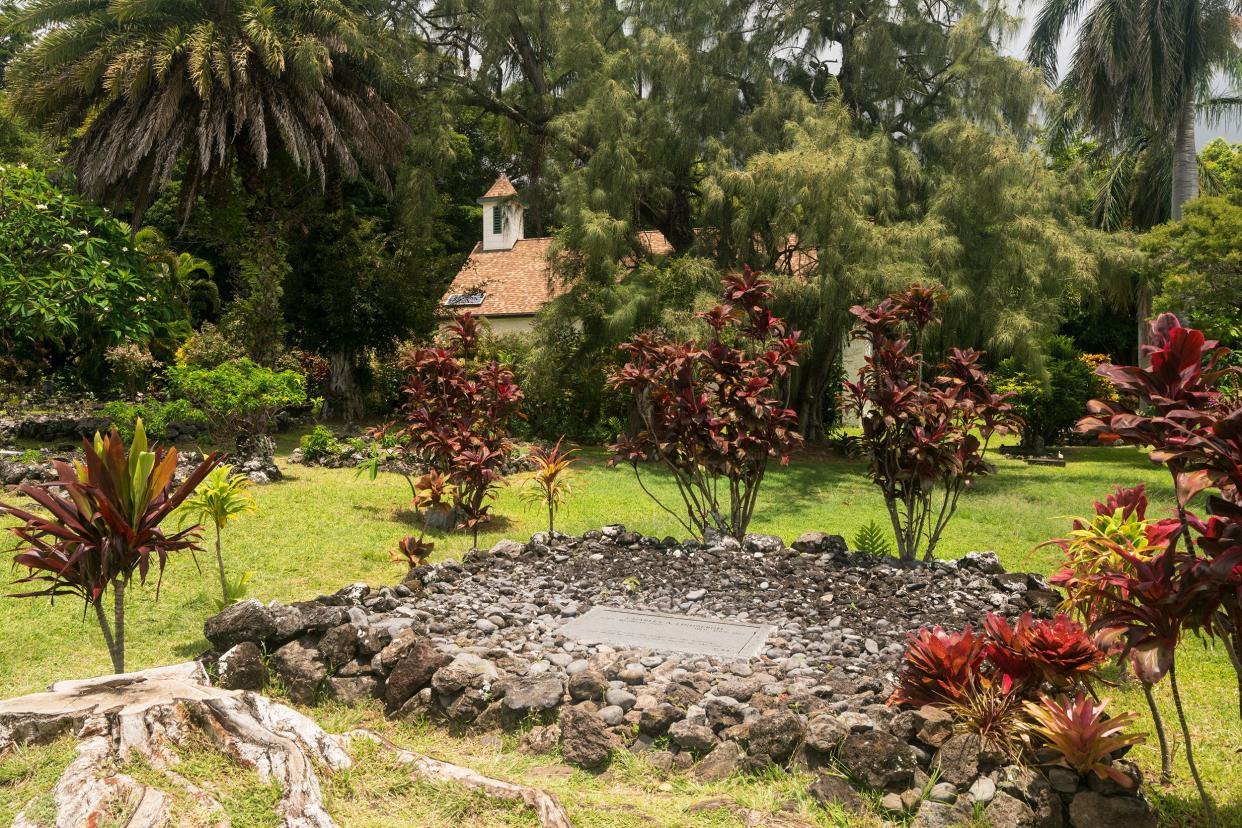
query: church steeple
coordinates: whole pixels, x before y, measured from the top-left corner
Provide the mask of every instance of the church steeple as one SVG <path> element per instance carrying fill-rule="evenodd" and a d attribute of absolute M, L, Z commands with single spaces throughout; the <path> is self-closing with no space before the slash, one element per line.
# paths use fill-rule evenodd
<path fill-rule="evenodd" d="M 483 226 L 482 247 L 483 251 L 510 250 L 518 240 L 524 239 L 523 213 L 524 209 L 518 197 L 518 193 L 506 175 L 502 173 L 478 201 L 483 207 L 482 216 Z"/>

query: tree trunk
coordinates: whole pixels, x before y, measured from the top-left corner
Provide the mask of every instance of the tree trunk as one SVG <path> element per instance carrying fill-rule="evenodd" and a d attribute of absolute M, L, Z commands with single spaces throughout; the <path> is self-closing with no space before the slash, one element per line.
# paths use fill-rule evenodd
<path fill-rule="evenodd" d="M 1173 772 L 1172 763 L 1172 758 L 1161 714 L 1155 700 L 1152 685 L 1142 680 L 1141 685 L 1151 713 L 1154 727 L 1157 735 L 1161 757 L 1161 782 L 1167 784 L 1172 781 Z"/>
<path fill-rule="evenodd" d="M 1176 677 L 1176 662 L 1172 662 L 1168 672 L 1172 694 L 1181 729 L 1184 737 L 1187 762 L 1208 818 L 1208 823 L 1211 828 L 1216 828 L 1217 824 L 1215 808 L 1211 798 L 1205 789 L 1194 760 L 1192 739 L 1187 722 Z"/>
<path fill-rule="evenodd" d="M 1174 221 L 1182 220 L 1183 206 L 1186 201 L 1197 198 L 1199 194 L 1198 169 L 1195 134 L 1195 110 L 1193 97 L 1188 97 L 1184 104 L 1176 127 L 1173 165 L 1172 196 L 1170 217 Z"/>
<path fill-rule="evenodd" d="M 102 601 L 93 604 L 98 622 L 113 665 L 114 672 L 119 673 L 123 672 L 123 657 L 119 655 L 116 649 L 115 641 L 102 606 Z"/>
<path fill-rule="evenodd" d="M 1151 286 L 1140 278 L 1135 292 L 1136 346 L 1136 354 L 1137 364 L 1141 367 L 1149 367 L 1149 358 L 1143 347 L 1148 344 L 1149 334 L 1149 322 L 1151 315 Z"/>
<path fill-rule="evenodd" d="M 337 414 L 347 422 L 355 422 L 361 420 L 365 410 L 363 397 L 354 371 L 355 354 L 345 350 L 339 350 L 330 355 L 329 388 L 332 398 L 325 402 L 323 413 L 325 419 L 331 414 Z M 333 412 L 332 402 L 337 400 L 340 412 Z"/>
<path fill-rule="evenodd" d="M 221 533 L 220 525 L 216 523 L 216 551 L 219 571 L 220 583 L 222 591 L 222 608 L 226 609 L 230 606 L 228 586 L 222 554 Z"/>
<path fill-rule="evenodd" d="M 113 663 L 117 673 L 125 673 L 125 612 L 124 603 L 126 584 L 124 579 L 113 580 L 114 614 L 113 628 L 115 652 L 113 654 Z"/>

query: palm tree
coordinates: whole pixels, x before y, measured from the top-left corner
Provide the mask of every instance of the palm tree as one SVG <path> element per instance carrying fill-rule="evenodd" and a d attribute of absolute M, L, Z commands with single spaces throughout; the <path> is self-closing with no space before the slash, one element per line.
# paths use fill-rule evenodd
<path fill-rule="evenodd" d="M 1240 53 L 1234 34 L 1234 18 L 1242 7 L 1236 0 L 1095 0 L 1045 0 L 1028 45 L 1028 59 L 1058 91 L 1057 124 L 1081 126 L 1131 164 L 1137 150 L 1149 151 L 1152 142 L 1167 142 L 1168 200 L 1170 218 L 1180 220 L 1184 202 L 1198 195 L 1198 165 L 1195 141 L 1195 120 L 1201 109 L 1216 117 L 1241 103 L 1237 97 L 1213 98 L 1210 87 L 1214 73 L 1234 67 Z M 1063 31 L 1085 10 L 1086 15 L 1078 33 L 1068 72 L 1058 81 L 1058 47 Z"/>
<path fill-rule="evenodd" d="M 258 175 L 281 150 L 296 167 L 326 187 L 364 171 L 387 189 L 387 170 L 398 160 L 408 132 L 402 120 L 377 91 L 380 62 L 367 31 L 343 0 L 34 0 L 18 12 L 10 28 L 32 34 L 35 42 L 9 67 L 13 108 L 31 121 L 75 136 L 69 159 L 86 193 L 117 208 L 131 200 L 135 225 L 180 164 L 184 164 L 182 208 L 186 212 L 204 187 L 238 169 L 250 190 L 258 189 Z"/>

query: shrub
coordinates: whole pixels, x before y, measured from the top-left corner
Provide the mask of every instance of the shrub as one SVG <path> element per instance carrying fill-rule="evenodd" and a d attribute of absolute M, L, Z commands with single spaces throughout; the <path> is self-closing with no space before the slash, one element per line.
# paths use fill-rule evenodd
<path fill-rule="evenodd" d="M 981 675 L 980 669 L 986 654 L 986 640 L 968 625 L 960 632 L 947 632 L 939 626 L 924 628 L 909 634 L 899 685 L 888 701 L 889 704 L 907 704 L 918 706 L 950 703 L 964 700 L 975 687 Z"/>
<path fill-rule="evenodd" d="M 554 532 L 555 514 L 568 498 L 571 491 L 570 482 L 573 475 L 571 468 L 575 460 L 576 450 L 561 451 L 562 438 L 550 450 L 536 445 L 530 454 L 537 467 L 525 475 L 522 496 L 527 502 L 546 508 L 548 517 L 548 532 Z"/>
<path fill-rule="evenodd" d="M 242 513 L 256 510 L 257 506 L 248 490 L 249 480 L 244 474 L 234 474 L 232 465 L 222 464 L 213 469 L 186 500 L 180 511 L 182 523 L 204 524 L 209 522 L 215 527 L 215 544 L 222 595 L 220 606 L 221 611 L 231 605 L 244 594 L 244 588 L 249 579 L 249 573 L 245 573 L 238 579 L 231 581 L 227 577 L 223 560 L 221 538 L 222 531 L 233 518 Z"/>
<path fill-rule="evenodd" d="M 294 371 L 276 371 L 258 365 L 245 357 L 228 361 L 209 369 L 178 365 L 169 370 L 168 377 L 173 392 L 189 400 L 200 409 L 213 439 L 218 445 L 245 450 L 254 441 L 269 434 L 275 417 L 282 411 L 306 403 L 305 379 Z"/>
<path fill-rule="evenodd" d="M 395 563 L 406 563 L 411 569 L 423 565 L 429 560 L 434 548 L 434 542 L 426 541 L 421 536 L 417 538 L 408 535 L 399 542 L 397 549 L 390 552 L 390 559 Z"/>
<path fill-rule="evenodd" d="M 143 422 L 148 433 L 161 437 L 167 436 L 169 424 L 181 422 L 201 424 L 204 420 L 203 413 L 194 408 L 186 399 L 175 399 L 164 401 L 151 396 L 138 402 L 132 402 L 121 400 L 110 402 L 103 407 L 103 414 L 108 418 L 124 440 L 132 440 L 138 420 Z"/>
<path fill-rule="evenodd" d="M 1044 364 L 1047 374 L 1046 382 L 1039 381 L 1020 370 L 1013 359 L 1002 360 L 991 380 L 993 391 L 1012 394 L 1010 401 L 1022 421 L 1020 432 L 1022 449 L 1030 453 L 1042 452 L 1046 446 L 1061 444 L 1087 410 L 1086 405 L 1098 388 L 1092 374 L 1093 366 L 1075 347 L 1068 337 L 1056 336 L 1047 343 Z"/>
<path fill-rule="evenodd" d="M 452 505 L 458 525 L 471 530 L 476 547 L 479 526 L 487 519 L 491 500 L 502 478 L 501 468 L 512 450 L 509 428 L 510 418 L 519 415 L 523 395 L 511 372 L 493 359 L 480 363 L 476 359 L 480 333 L 479 322 L 467 312 L 445 328 L 444 343 L 411 350 L 399 361 L 407 376 L 402 422 L 385 426 L 376 433 L 382 439 L 392 439 L 407 458 L 437 473 L 451 491 Z"/>
<path fill-rule="evenodd" d="M 77 595 L 94 609 L 116 673 L 125 672 L 125 590 L 135 575 L 144 584 L 153 562 L 161 578 L 170 553 L 198 549 L 198 525 L 167 535 L 160 527 L 161 522 L 185 500 L 217 463 L 216 455 L 208 456 L 175 491 L 172 483 L 177 461 L 176 448 L 149 447 L 141 420 L 128 453 L 117 431 L 83 442 L 85 462 L 54 461 L 57 475 L 54 487 L 26 484 L 17 490 L 36 502 L 47 514 L 35 514 L 0 501 L 0 512 L 14 516 L 20 523 L 10 529 L 22 542 L 13 563 L 31 571 L 17 583 L 44 584 L 41 588 L 21 593 L 14 597 Z M 113 621 L 110 627 L 103 608 L 104 596 L 110 588 L 113 596 Z"/>
<path fill-rule="evenodd" d="M 129 396 L 133 396 L 145 388 L 158 364 L 146 346 L 134 343 L 128 343 L 108 348 L 105 352 L 105 360 L 114 375 L 121 380 L 125 393 Z"/>
<path fill-rule="evenodd" d="M 175 355 L 175 361 L 178 366 L 206 369 L 215 368 L 224 363 L 243 357 L 244 351 L 241 346 L 233 342 L 216 326 L 208 322 L 202 325 L 200 330 L 187 339 L 177 351 Z"/>
<path fill-rule="evenodd" d="M 608 379 L 611 387 L 630 391 L 643 430 L 614 444 L 612 463 L 629 462 L 641 484 L 640 463 L 656 461 L 671 473 L 684 505 L 685 520 L 647 490 L 647 494 L 697 537 L 704 537 L 710 529 L 740 539 L 745 535 L 770 459 L 786 464 L 792 451 L 802 444 L 794 413 L 787 405 L 788 375 L 797 365 L 800 333 L 791 331 L 770 311 L 771 285 L 750 269 L 722 277 L 722 303 L 696 316 L 708 325 L 709 335 L 700 342 L 670 342 L 652 334 L 639 334 L 622 347 L 630 360 Z"/>
<path fill-rule="evenodd" d="M 960 495 L 977 478 L 995 470 L 985 459 L 989 438 L 1021 425 L 1006 396 L 989 390 L 987 373 L 979 365 L 980 351 L 954 349 L 948 357 L 945 374 L 928 382 L 921 342 L 926 327 L 936 320 L 936 305 L 944 296 L 938 289 L 916 287 L 891 295 L 873 308 L 855 307 L 850 310 L 859 319 L 852 336 L 869 344 L 870 353 L 855 382 L 845 383 L 849 402 L 863 429 L 859 444 L 868 461 L 872 479 L 882 490 L 902 561 L 915 561 L 920 551 L 930 561 L 943 532 L 956 511 Z"/>
<path fill-rule="evenodd" d="M 309 462 L 317 461 L 334 456 L 340 451 L 341 445 L 329 428 L 322 425 L 316 425 L 310 433 L 304 435 L 300 438 L 299 445 L 302 451 L 304 459 Z"/>

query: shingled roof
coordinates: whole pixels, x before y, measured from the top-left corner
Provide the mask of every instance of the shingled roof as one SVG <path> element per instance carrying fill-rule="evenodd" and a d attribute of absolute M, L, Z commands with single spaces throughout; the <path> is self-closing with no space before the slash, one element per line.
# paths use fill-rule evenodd
<path fill-rule="evenodd" d="M 551 277 L 548 255 L 553 240 L 549 237 L 517 240 L 510 250 L 483 251 L 481 243 L 476 245 L 443 297 L 442 303 L 447 303 L 448 297 L 483 291 L 482 303 L 461 307 L 478 316 L 489 317 L 534 315 L 550 301 L 565 292 L 565 287 Z M 639 241 L 652 254 L 666 254 L 673 250 L 660 231 L 644 231 L 639 233 Z"/>
<path fill-rule="evenodd" d="M 505 173 L 501 173 L 500 175 L 484 195 L 480 197 L 479 201 L 491 199 L 510 197 L 517 196 L 517 191 Z"/>

